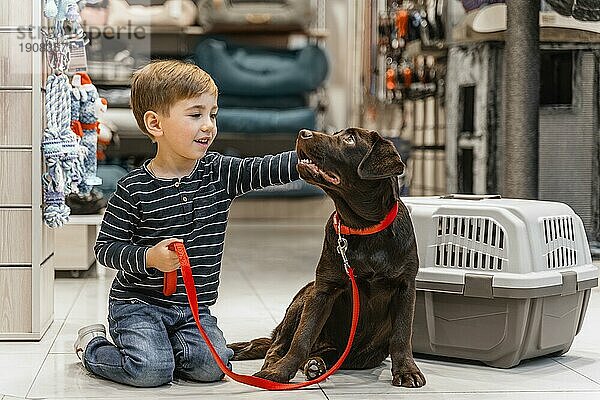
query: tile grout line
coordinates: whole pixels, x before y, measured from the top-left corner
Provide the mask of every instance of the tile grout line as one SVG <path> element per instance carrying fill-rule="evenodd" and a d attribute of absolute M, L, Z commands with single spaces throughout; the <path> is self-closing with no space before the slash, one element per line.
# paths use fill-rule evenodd
<path fill-rule="evenodd" d="M 242 275 L 253 292 L 258 298 L 260 302 L 266 310 L 276 324 L 279 322 L 277 320 L 271 311 L 271 310 L 265 303 L 262 297 L 258 291 L 251 282 L 247 275 L 245 271 L 241 266 L 243 264 L 239 263 L 239 270 L 241 275 Z M 319 384 L 317 384 L 320 390 L 327 400 L 329 400 L 329 397 L 322 386 Z"/>
<path fill-rule="evenodd" d="M 65 321 L 67 320 L 76 304 L 78 299 L 86 286 L 90 284 L 91 280 L 86 279 L 80 287 L 76 295 L 72 304 L 69 308 L 65 316 Z M 72 278 L 75 279 L 80 279 L 78 278 Z"/>
<path fill-rule="evenodd" d="M 80 287 L 75 297 L 73 302 L 70 307 L 60 327 L 57 332 L 57 334 L 52 341 L 44 358 L 40 366 L 35 375 L 33 380 L 26 393 L 25 398 L 28 398 L 31 391 L 46 361 L 47 360 L 52 348 L 56 341 L 62 329 L 65 325 L 68 318 L 84 288 L 89 282 L 86 280 Z"/>
<path fill-rule="evenodd" d="M 563 366 L 572 371 L 585 378 L 598 385 L 600 385 L 600 382 L 598 382 L 595 380 L 589 377 L 578 371 L 567 365 L 554 358 L 552 358 L 552 360 Z"/>
<path fill-rule="evenodd" d="M 258 290 L 252 285 L 251 281 L 245 271 L 241 266 L 244 263 L 237 263 L 238 257 L 234 256 L 234 259 L 238 265 L 238 269 L 240 273 L 244 278 L 251 289 L 258 298 L 260 302 L 267 311 L 276 325 L 280 323 L 271 310 L 266 304 L 263 298 Z M 261 227 L 283 227 L 288 226 L 283 223 L 281 225 L 277 224 L 273 224 L 268 222 L 260 222 L 254 225 L 249 225 L 243 222 L 237 226 L 240 227 L 248 227 L 252 228 Z M 323 226 L 321 222 L 317 223 L 311 223 L 299 225 L 302 227 L 305 228 L 322 227 Z"/>
<path fill-rule="evenodd" d="M 252 284 L 243 268 L 239 267 L 238 267 L 241 275 L 242 275 L 248 284 L 248 285 L 256 295 L 263 306 L 267 311 L 273 320 L 277 325 L 277 320 L 269 308 L 265 303 L 263 299 L 260 295 L 258 291 Z M 319 383 L 318 386 L 321 391 L 327 400 L 329 400 L 329 397 L 322 386 Z"/>
<path fill-rule="evenodd" d="M 495 390 L 473 391 L 448 391 L 444 390 L 438 391 L 430 391 L 418 389 L 418 391 L 410 392 L 407 395 L 406 392 L 400 393 L 401 395 L 406 394 L 407 396 L 412 393 L 416 394 L 425 395 L 448 394 L 514 394 L 512 393 L 528 394 L 541 393 L 539 394 L 558 393 L 562 394 L 571 393 L 583 394 L 586 393 L 600 393 L 600 390 L 587 389 L 575 390 Z M 373 394 L 370 392 L 341 392 L 336 394 L 336 396 L 362 395 Z M 387 392 L 389 393 L 378 393 L 378 395 L 386 396 L 394 393 Z"/>
<path fill-rule="evenodd" d="M 56 339 L 55 337 L 54 339 L 43 359 L 26 393 L 25 398 L 28 398 L 29 394 L 33 387 L 42 369 L 44 364 L 48 358 L 49 355 L 52 347 L 53 346 Z M 66 322 L 66 318 L 62 323 L 60 328 L 57 333 L 57 338 L 60 331 Z"/>
<path fill-rule="evenodd" d="M 327 394 L 324 389 L 319 382 L 318 386 L 327 400 L 330 400 Z"/>
<path fill-rule="evenodd" d="M 275 324 L 278 324 L 277 320 L 269 308 L 265 303 L 262 297 L 258 291 L 251 282 L 248 277 L 243 268 L 239 267 L 240 274 L 243 276 L 246 281 L 248 285 L 252 290 L 252 291 L 258 298 L 260 302 L 263 306 L 272 319 Z"/>

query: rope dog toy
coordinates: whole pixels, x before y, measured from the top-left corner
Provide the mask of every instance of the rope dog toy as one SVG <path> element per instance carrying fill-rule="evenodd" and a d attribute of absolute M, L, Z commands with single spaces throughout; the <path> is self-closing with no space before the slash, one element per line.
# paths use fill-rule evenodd
<path fill-rule="evenodd" d="M 68 78 L 64 72 L 68 69 L 70 58 L 69 42 L 64 35 L 64 24 L 66 20 L 70 21 L 73 31 L 82 32 L 81 26 L 77 22 L 79 17 L 77 4 L 76 0 L 46 0 L 44 11 L 45 16 L 55 24 L 55 31 L 51 33 L 41 30 L 47 45 L 48 63 L 53 72 L 46 81 L 45 109 L 47 126 L 43 134 L 41 146 L 47 170 L 42 176 L 43 200 L 43 220 L 50 227 L 54 228 L 59 227 L 66 223 L 70 214 L 70 209 L 65 203 L 65 196 L 72 192 L 79 192 L 78 186 L 82 181 L 82 163 L 87 149 L 79 145 L 79 139 L 71 129 L 71 93 L 72 89 Z"/>
<path fill-rule="evenodd" d="M 42 140 L 42 152 L 45 159 L 48 172 L 43 175 L 42 179 L 45 203 L 43 213 L 45 223 L 50 227 L 60 227 L 67 221 L 71 211 L 64 202 L 65 195 L 78 190 L 77 186 L 81 180 L 81 150 L 76 135 L 71 131 L 70 124 L 71 101 L 70 96 L 71 88 L 68 78 L 65 74 L 55 75 L 47 77 L 45 107 L 47 118 L 47 127 L 44 132 Z"/>

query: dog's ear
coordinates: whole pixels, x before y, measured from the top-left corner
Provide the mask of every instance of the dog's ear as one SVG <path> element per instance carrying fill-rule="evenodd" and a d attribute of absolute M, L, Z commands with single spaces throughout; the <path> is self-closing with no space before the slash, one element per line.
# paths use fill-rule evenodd
<path fill-rule="evenodd" d="M 359 165 L 357 171 L 360 178 L 370 180 L 381 179 L 393 176 L 403 175 L 405 166 L 401 158 L 392 142 L 377 135 L 374 143 Z"/>

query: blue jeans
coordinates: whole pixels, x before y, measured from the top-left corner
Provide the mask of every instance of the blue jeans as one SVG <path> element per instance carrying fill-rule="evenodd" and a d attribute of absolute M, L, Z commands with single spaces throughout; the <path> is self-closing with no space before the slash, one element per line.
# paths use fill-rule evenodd
<path fill-rule="evenodd" d="M 116 382 L 139 387 L 156 387 L 170 382 L 176 377 L 201 382 L 212 382 L 221 380 L 224 375 L 217 365 L 196 326 L 190 308 L 178 306 L 164 307 L 144 304 L 139 302 L 111 301 L 109 305 L 109 329 L 114 345 L 102 336 L 92 339 L 86 348 L 84 356 L 84 364 L 88 370 L 97 375 Z M 218 328 L 216 318 L 210 314 L 208 307 L 199 307 L 200 321 L 204 329 L 224 363 L 231 369 L 230 360 L 234 352 L 227 347 L 222 331 Z"/>

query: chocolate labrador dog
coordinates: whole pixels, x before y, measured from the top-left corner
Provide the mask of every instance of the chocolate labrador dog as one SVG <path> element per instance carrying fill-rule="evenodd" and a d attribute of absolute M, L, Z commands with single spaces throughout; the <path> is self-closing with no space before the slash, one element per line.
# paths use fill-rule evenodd
<path fill-rule="evenodd" d="M 357 128 L 348 128 L 332 135 L 306 130 L 300 131 L 296 145 L 299 160 L 298 171 L 303 179 L 322 188 L 333 199 L 341 224 L 352 229 L 368 229 L 384 220 L 398 203 L 398 213 L 388 227 L 375 233 L 364 235 L 344 235 L 348 242 L 347 257 L 356 277 L 360 298 L 360 315 L 354 343 L 341 369 L 365 369 L 377 367 L 391 354 L 392 385 L 418 388 L 425 384 L 425 377 L 414 362 L 411 342 L 415 295 L 415 279 L 419 264 L 415 237 L 409 212 L 399 198 L 398 176 L 403 173 L 404 165 L 393 144 L 373 131 Z M 271 338 L 261 338 L 228 345 L 235 351 L 234 360 L 266 358 L 262 369 L 254 375 L 279 382 L 288 382 L 301 367 L 310 379 L 322 374 L 338 360 L 346 346 L 351 323 L 352 293 L 350 281 L 345 272 L 341 256 L 337 251 L 338 238 L 332 215 L 326 225 L 322 253 L 316 269 L 316 278 L 297 293 L 287 310 L 284 319 L 274 330 Z"/>

